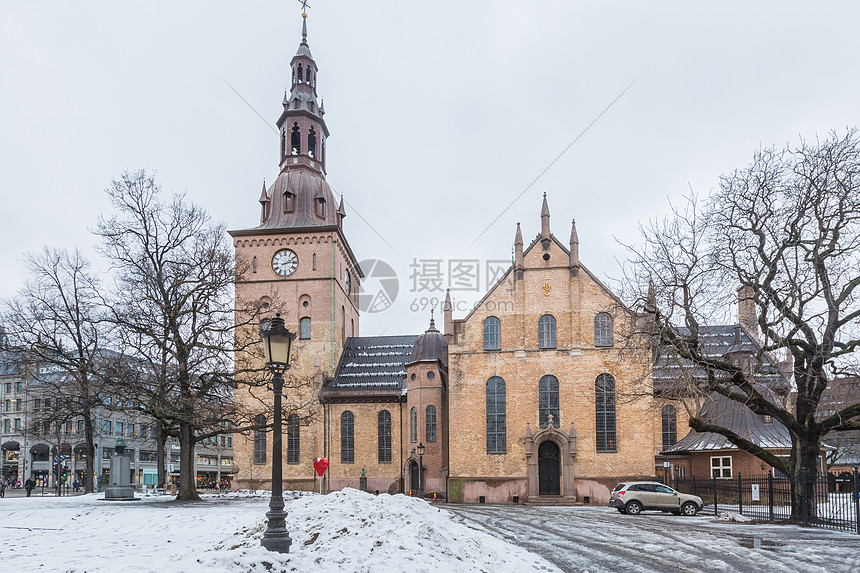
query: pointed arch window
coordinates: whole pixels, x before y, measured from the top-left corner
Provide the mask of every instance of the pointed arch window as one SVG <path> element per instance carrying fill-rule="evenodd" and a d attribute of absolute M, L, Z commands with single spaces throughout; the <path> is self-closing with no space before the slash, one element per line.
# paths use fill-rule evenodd
<path fill-rule="evenodd" d="M 296 195 L 289 191 L 284 191 L 284 213 L 293 213 L 295 210 L 296 199 Z"/>
<path fill-rule="evenodd" d="M 545 314 L 539 318 L 538 326 L 539 348 L 542 349 L 556 349 L 556 321 L 553 315 Z"/>
<path fill-rule="evenodd" d="M 417 410 L 414 406 L 410 411 L 410 442 L 415 444 L 418 440 L 418 429 Z"/>
<path fill-rule="evenodd" d="M 391 415 L 388 410 L 383 410 L 378 413 L 378 459 L 379 463 L 391 463 L 392 459 L 391 454 L 392 448 Z"/>
<path fill-rule="evenodd" d="M 605 312 L 600 312 L 595 317 L 594 322 L 595 346 L 605 347 L 609 347 L 613 346 L 612 326 L 612 319 L 611 315 Z"/>
<path fill-rule="evenodd" d="M 288 417 L 287 424 L 287 464 L 299 464 L 300 456 L 300 433 L 299 418 L 297 414 L 292 414 Z"/>
<path fill-rule="evenodd" d="M 296 155 L 300 153 L 300 138 L 300 129 L 297 122 L 294 122 L 293 126 L 291 130 L 291 154 Z"/>
<path fill-rule="evenodd" d="M 559 381 L 554 375 L 543 375 L 539 381 L 539 426 L 543 428 L 548 426 L 549 415 L 553 415 L 553 427 L 560 427 L 559 398 Z"/>
<path fill-rule="evenodd" d="M 662 424 L 662 438 L 663 450 L 674 446 L 677 442 L 677 431 L 676 410 L 673 405 L 664 405 L 661 412 Z"/>
<path fill-rule="evenodd" d="M 317 139 L 315 130 L 314 126 L 310 126 L 309 129 L 307 138 L 308 150 L 308 155 L 311 157 L 315 157 L 316 153 Z"/>
<path fill-rule="evenodd" d="M 506 388 L 504 379 L 494 375 L 486 382 L 486 437 L 488 454 L 506 454 Z"/>
<path fill-rule="evenodd" d="M 297 80 L 300 82 L 304 81 L 303 80 L 303 68 L 302 64 L 298 64 L 297 75 Z"/>
<path fill-rule="evenodd" d="M 490 316 L 485 319 L 483 323 L 483 346 L 484 350 L 500 350 L 500 319 L 494 316 Z"/>
<path fill-rule="evenodd" d="M 341 415 L 341 463 L 354 463 L 354 414 L 350 411 L 344 411 Z"/>
<path fill-rule="evenodd" d="M 603 373 L 597 377 L 595 384 L 596 441 L 597 452 L 613 452 L 617 451 L 615 379 L 608 373 Z"/>
<path fill-rule="evenodd" d="M 252 271 L 253 273 L 257 273 L 257 258 L 255 255 L 252 260 Z"/>
<path fill-rule="evenodd" d="M 253 457 L 253 463 L 256 465 L 266 465 L 266 432 L 264 428 L 260 430 L 255 430 L 254 434 Z M 266 418 L 264 414 L 260 414 L 255 417 L 255 424 L 258 426 L 264 426 L 266 423 Z"/>
<path fill-rule="evenodd" d="M 286 156 L 286 143 L 287 137 L 286 132 L 286 128 L 283 128 L 281 132 L 281 160 L 283 160 Z"/>
<path fill-rule="evenodd" d="M 436 410 L 435 406 L 431 405 L 426 407 L 425 420 L 426 429 L 425 432 L 425 438 L 427 442 L 436 442 Z"/>

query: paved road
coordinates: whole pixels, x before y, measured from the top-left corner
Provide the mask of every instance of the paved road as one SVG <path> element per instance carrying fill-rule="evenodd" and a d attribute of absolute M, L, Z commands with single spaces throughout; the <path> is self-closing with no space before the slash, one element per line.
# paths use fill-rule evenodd
<path fill-rule="evenodd" d="M 717 521 L 713 516 L 679 517 L 649 511 L 637 517 L 623 515 L 608 507 L 449 506 L 445 507 L 473 528 L 485 530 L 542 556 L 566 572 L 666 572 L 670 571 L 701 572 L 729 571 L 766 573 L 836 573 L 860 571 L 860 535 L 782 525 L 752 525 Z"/>

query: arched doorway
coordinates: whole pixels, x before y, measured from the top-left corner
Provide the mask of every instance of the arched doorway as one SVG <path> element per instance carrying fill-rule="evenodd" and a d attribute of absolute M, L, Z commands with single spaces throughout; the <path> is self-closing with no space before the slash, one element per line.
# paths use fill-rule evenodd
<path fill-rule="evenodd" d="M 409 465 L 409 477 L 410 475 L 409 486 L 410 490 L 414 493 L 412 494 L 417 496 L 419 488 L 419 471 L 417 462 L 413 461 Z"/>
<path fill-rule="evenodd" d="M 546 440 L 539 445 L 538 452 L 539 495 L 560 495 L 560 450 L 558 445 L 552 440 Z"/>

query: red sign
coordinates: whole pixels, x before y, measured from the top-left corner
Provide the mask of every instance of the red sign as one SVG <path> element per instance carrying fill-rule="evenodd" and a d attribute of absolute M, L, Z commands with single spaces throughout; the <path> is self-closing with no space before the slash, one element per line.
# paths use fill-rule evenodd
<path fill-rule="evenodd" d="M 313 463 L 315 470 L 319 476 L 322 476 L 327 470 L 329 466 L 329 460 L 326 458 L 315 458 Z"/>

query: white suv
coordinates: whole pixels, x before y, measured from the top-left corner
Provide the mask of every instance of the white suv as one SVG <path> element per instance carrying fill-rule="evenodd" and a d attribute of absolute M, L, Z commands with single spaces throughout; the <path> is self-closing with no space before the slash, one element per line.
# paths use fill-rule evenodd
<path fill-rule="evenodd" d="M 703 503 L 700 497 L 679 492 L 658 482 L 625 482 L 617 485 L 610 495 L 609 505 L 616 508 L 619 512 L 631 515 L 637 515 L 644 510 L 653 510 L 668 511 L 676 515 L 694 516 L 702 509 Z"/>

